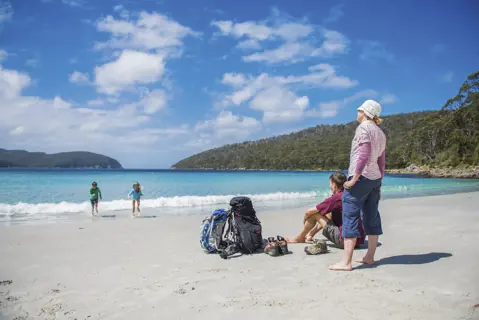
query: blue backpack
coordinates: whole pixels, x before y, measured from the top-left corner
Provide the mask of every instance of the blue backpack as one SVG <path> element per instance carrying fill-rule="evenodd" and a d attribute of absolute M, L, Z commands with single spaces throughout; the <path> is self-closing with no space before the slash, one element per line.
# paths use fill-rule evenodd
<path fill-rule="evenodd" d="M 227 219 L 228 215 L 226 210 L 222 209 L 216 209 L 210 216 L 204 219 L 201 225 L 200 234 L 200 244 L 202 249 L 207 253 L 217 253 L 220 248 L 223 232 Z"/>

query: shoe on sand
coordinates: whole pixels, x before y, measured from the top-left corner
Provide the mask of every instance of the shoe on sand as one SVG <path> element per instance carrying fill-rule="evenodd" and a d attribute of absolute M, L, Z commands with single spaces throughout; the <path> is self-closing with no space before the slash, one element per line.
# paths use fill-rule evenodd
<path fill-rule="evenodd" d="M 315 255 L 325 253 L 329 252 L 328 251 L 327 245 L 325 240 L 315 239 L 313 239 L 313 244 L 304 248 L 305 253 L 308 255 Z"/>
<path fill-rule="evenodd" d="M 273 237 L 269 237 L 271 238 L 268 238 L 268 243 L 265 247 L 264 249 L 264 253 L 274 257 L 281 255 L 280 248 L 278 242 Z"/>
<path fill-rule="evenodd" d="M 282 255 L 291 253 L 288 249 L 287 241 L 281 236 L 277 236 L 278 244 Z"/>

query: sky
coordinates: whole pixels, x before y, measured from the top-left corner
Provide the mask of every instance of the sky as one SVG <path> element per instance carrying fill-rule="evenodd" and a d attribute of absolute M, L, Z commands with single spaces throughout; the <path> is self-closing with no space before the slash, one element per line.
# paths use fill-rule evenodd
<path fill-rule="evenodd" d="M 447 99 L 454 96 L 467 75 L 479 69 L 479 1 L 470 0 L 452 1 L 413 0 L 393 1 L 257 0 L 253 1 L 119 0 L 0 0 L 0 148 L 47 152 L 90 151 L 114 157 L 128 168 L 167 168 L 184 157 L 221 145 L 285 134 L 321 124 L 337 124 L 355 120 L 356 109 L 365 99 L 375 99 L 381 103 L 384 115 L 442 108 Z"/>

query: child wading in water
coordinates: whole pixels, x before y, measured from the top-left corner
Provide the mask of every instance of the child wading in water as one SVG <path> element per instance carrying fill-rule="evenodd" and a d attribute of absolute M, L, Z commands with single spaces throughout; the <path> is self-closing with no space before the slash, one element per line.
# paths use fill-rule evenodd
<path fill-rule="evenodd" d="M 141 189 L 142 189 L 139 183 L 138 182 L 134 184 L 133 183 L 133 187 L 131 191 L 129 192 L 128 197 L 130 199 L 132 199 L 132 216 L 135 217 L 135 201 L 136 203 L 136 207 L 138 211 L 138 215 L 139 215 L 140 209 L 140 200 L 143 195 Z"/>
<path fill-rule="evenodd" d="M 92 208 L 92 217 L 94 214 L 94 210 L 96 210 L 97 215 L 98 213 L 98 205 L 99 199 L 102 199 L 102 196 L 100 188 L 99 189 L 96 182 L 94 182 L 92 183 L 92 187 L 90 190 L 90 200 Z"/>

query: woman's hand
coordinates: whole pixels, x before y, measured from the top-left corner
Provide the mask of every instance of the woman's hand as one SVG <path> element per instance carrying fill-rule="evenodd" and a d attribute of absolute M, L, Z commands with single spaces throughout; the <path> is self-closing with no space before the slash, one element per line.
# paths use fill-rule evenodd
<path fill-rule="evenodd" d="M 346 189 L 350 189 L 354 186 L 357 181 L 358 180 L 351 179 L 353 180 L 348 181 L 344 183 L 344 188 Z"/>

